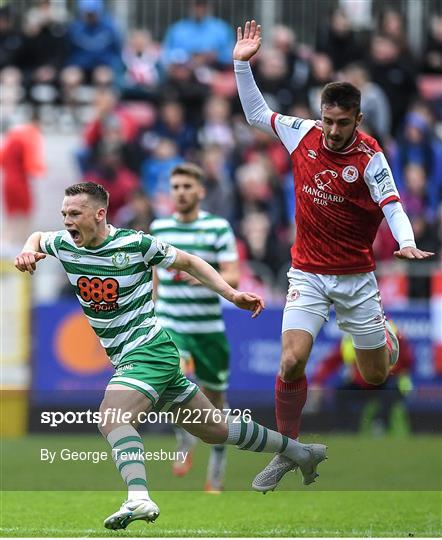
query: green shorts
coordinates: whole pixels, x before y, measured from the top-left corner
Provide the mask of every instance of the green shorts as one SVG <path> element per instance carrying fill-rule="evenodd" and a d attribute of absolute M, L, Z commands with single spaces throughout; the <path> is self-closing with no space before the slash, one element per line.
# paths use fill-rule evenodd
<path fill-rule="evenodd" d="M 161 330 L 148 344 L 138 348 L 126 355 L 119 364 L 108 384 L 120 384 L 138 390 L 147 396 L 151 400 L 155 410 L 171 410 L 188 402 L 198 392 L 198 386 L 184 376 L 179 367 L 180 359 L 177 348 L 166 330 Z"/>
<path fill-rule="evenodd" d="M 181 357 L 188 362 L 192 357 L 195 367 L 195 373 L 199 384 L 211 390 L 222 391 L 228 389 L 229 367 L 229 346 L 225 334 L 220 332 L 201 334 L 190 334 L 178 333 L 170 329 L 166 329 L 178 348 Z"/>

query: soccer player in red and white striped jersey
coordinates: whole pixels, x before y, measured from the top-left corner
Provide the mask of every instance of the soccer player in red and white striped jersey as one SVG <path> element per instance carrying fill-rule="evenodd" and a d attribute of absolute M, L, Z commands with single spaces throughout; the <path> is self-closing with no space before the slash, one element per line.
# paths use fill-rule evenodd
<path fill-rule="evenodd" d="M 307 395 L 306 364 L 315 339 L 321 327 L 328 319 L 330 306 L 334 303 L 339 328 L 352 335 L 357 357 L 357 365 L 365 381 L 372 384 L 382 384 L 398 357 L 397 340 L 384 315 L 374 274 L 375 264 L 372 246 L 379 226 L 384 217 L 400 247 L 394 254 L 399 259 L 424 259 L 434 254 L 417 249 L 410 222 L 402 207 L 390 168 L 377 140 L 357 130 L 363 116 L 360 110 L 361 92 L 350 83 L 338 82 L 326 85 L 321 95 L 321 121 L 307 120 L 276 113 L 270 109 L 255 83 L 249 62 L 261 46 L 261 28 L 254 20 L 237 29 L 237 41 L 233 54 L 235 72 L 240 99 L 249 124 L 276 135 L 289 152 L 293 166 L 296 202 L 296 239 L 291 249 L 292 266 L 288 273 L 289 287 L 282 325 L 282 357 L 275 387 L 275 406 L 278 431 L 291 437 L 298 437 L 301 414 Z M 279 455 L 255 478 L 254 487 L 262 492 L 272 488 L 275 478 L 285 474 L 291 465 Z"/>

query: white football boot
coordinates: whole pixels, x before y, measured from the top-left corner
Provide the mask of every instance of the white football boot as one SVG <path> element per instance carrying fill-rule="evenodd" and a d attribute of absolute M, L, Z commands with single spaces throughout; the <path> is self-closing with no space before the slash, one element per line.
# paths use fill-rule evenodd
<path fill-rule="evenodd" d="M 314 482 L 319 475 L 316 471 L 317 467 L 323 460 L 327 459 L 326 452 L 327 447 L 322 444 L 307 444 L 303 447 L 306 451 L 305 458 L 294 460 L 286 455 L 280 454 L 276 454 L 271 461 L 255 478 L 252 483 L 252 488 L 257 491 L 265 493 L 268 491 L 274 490 L 285 474 L 299 468 L 303 477 L 303 484 L 308 485 Z"/>
<path fill-rule="evenodd" d="M 138 499 L 136 500 L 129 500 L 124 502 L 119 510 L 105 519 L 104 526 L 108 529 L 116 530 L 119 529 L 124 529 L 132 522 L 136 520 L 144 520 L 147 522 L 154 522 L 159 515 L 160 511 L 157 505 L 151 499 Z"/>

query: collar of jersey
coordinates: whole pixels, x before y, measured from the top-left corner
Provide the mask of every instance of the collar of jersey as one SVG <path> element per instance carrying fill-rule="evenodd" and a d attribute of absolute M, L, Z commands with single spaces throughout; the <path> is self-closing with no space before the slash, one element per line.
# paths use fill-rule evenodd
<path fill-rule="evenodd" d="M 208 212 L 201 210 L 200 210 L 196 219 L 190 222 L 183 222 L 179 220 L 179 216 L 178 213 L 174 213 L 173 216 L 173 217 L 177 223 L 184 226 L 191 225 L 193 224 L 200 219 L 206 217 L 208 214 Z"/>
<path fill-rule="evenodd" d="M 87 251 L 95 251 L 100 249 L 107 245 L 114 237 L 116 232 L 116 228 L 112 225 L 108 223 L 109 229 L 109 234 L 105 240 L 100 244 L 98 246 L 90 247 L 83 247 L 79 249 L 83 249 Z"/>
<path fill-rule="evenodd" d="M 334 151 L 327 147 L 325 143 L 325 141 L 323 133 L 321 133 L 322 149 L 327 152 L 331 154 L 343 155 L 348 154 L 355 150 L 360 141 L 360 134 L 358 130 L 356 130 L 355 136 L 354 138 L 350 144 L 346 146 L 346 148 L 340 151 Z"/>

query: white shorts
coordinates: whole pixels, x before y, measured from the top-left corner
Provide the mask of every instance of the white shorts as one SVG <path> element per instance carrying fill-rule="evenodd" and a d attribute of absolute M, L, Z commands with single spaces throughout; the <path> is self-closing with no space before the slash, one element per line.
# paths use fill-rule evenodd
<path fill-rule="evenodd" d="M 373 349 L 382 347 L 386 342 L 385 318 L 376 279 L 373 272 L 347 275 L 330 275 L 314 274 L 291 268 L 288 273 L 289 287 L 283 315 L 282 332 L 293 329 L 300 329 L 309 332 L 315 340 L 322 326 L 329 318 L 330 305 L 334 305 L 336 313 L 337 324 L 342 331 L 352 335 L 354 346 L 359 349 Z"/>

